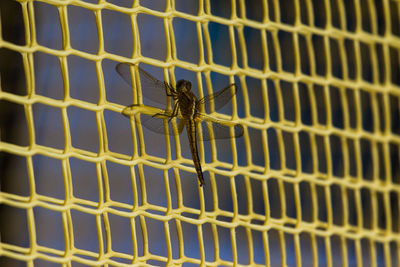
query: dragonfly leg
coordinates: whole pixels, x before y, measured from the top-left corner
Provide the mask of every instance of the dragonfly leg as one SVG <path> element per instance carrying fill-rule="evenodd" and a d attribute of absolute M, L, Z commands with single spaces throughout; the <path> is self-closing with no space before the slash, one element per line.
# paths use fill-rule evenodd
<path fill-rule="evenodd" d="M 175 100 L 179 97 L 176 96 L 178 95 L 175 89 L 169 84 L 165 82 L 164 81 L 166 93 L 167 96 L 173 97 L 174 101 Z"/>
<path fill-rule="evenodd" d="M 173 116 L 163 113 L 157 113 L 151 116 L 154 118 L 155 117 L 165 117 L 171 119 L 172 117 Z"/>
<path fill-rule="evenodd" d="M 172 113 L 168 121 L 169 123 L 172 119 L 172 118 L 176 117 L 178 114 L 178 110 L 179 106 L 178 101 L 174 106 L 173 112 Z"/>

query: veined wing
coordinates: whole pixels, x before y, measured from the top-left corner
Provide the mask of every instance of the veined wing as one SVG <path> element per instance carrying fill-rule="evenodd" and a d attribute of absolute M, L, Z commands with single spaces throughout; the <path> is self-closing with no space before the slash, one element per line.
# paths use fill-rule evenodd
<path fill-rule="evenodd" d="M 151 115 L 142 114 L 140 115 L 140 119 L 141 125 L 142 125 L 147 129 L 151 131 L 156 133 L 163 134 L 174 135 L 173 124 L 170 120 L 172 116 L 172 112 L 166 111 L 162 114 L 159 114 L 151 116 Z M 176 126 L 179 134 L 183 131 L 184 125 L 182 125 L 181 120 L 183 123 L 183 120 L 176 117 L 172 119 L 176 121 Z M 166 131 L 165 124 L 167 124 L 168 131 Z"/>
<path fill-rule="evenodd" d="M 244 134 L 244 130 L 242 125 L 233 123 L 229 121 L 222 120 L 211 117 L 204 114 L 198 114 L 197 127 L 201 129 L 202 134 L 201 138 L 198 130 L 198 140 L 209 141 L 213 139 L 222 139 L 239 138 Z M 171 116 L 171 112 L 165 112 L 165 114 L 158 114 L 154 116 L 147 115 L 141 114 L 140 120 L 142 125 L 147 129 L 151 131 L 156 133 L 163 134 L 174 135 L 175 133 L 173 129 L 172 124 L 169 120 Z M 184 118 L 175 117 L 176 121 L 177 133 L 180 134 L 183 130 L 186 122 Z M 167 127 L 168 131 L 166 131 L 165 124 L 168 123 Z M 231 133 L 231 129 L 233 130 L 232 135 Z"/>
<path fill-rule="evenodd" d="M 221 108 L 228 103 L 231 99 L 236 93 L 238 89 L 238 86 L 234 83 L 233 83 L 218 91 L 213 94 L 208 95 L 204 97 L 197 102 L 197 108 L 201 107 L 199 106 L 203 104 L 206 111 L 206 112 L 210 112 L 211 101 L 212 103 L 213 101 L 215 110 L 217 110 Z"/>
<path fill-rule="evenodd" d="M 166 103 L 167 91 L 168 93 L 170 89 L 167 83 L 160 81 L 144 70 L 137 66 L 139 73 L 141 84 L 142 92 L 143 96 L 150 100 L 154 101 L 161 104 L 165 105 Z M 131 67 L 135 67 L 135 65 L 128 63 L 120 63 L 116 65 L 116 70 L 118 73 L 128 85 L 132 86 L 131 73 Z"/>
<path fill-rule="evenodd" d="M 209 116 L 201 113 L 197 114 L 199 121 L 198 125 L 202 128 L 202 136 L 201 140 L 208 141 L 214 139 L 223 139 L 238 138 L 244 135 L 244 131 L 243 126 L 239 124 L 234 123 L 230 121 L 222 120 Z M 231 133 L 231 129 L 233 130 L 232 135 Z"/>

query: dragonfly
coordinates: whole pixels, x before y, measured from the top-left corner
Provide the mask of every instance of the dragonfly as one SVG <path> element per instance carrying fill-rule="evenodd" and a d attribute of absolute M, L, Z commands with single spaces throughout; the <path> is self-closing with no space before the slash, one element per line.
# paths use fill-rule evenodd
<path fill-rule="evenodd" d="M 131 76 L 131 67 L 137 68 L 139 73 L 142 91 L 143 96 L 149 100 L 165 105 L 165 99 L 170 96 L 173 100 L 173 106 L 172 110 L 162 109 L 162 111 L 141 119 L 141 124 L 146 128 L 153 132 L 165 134 L 174 134 L 174 131 L 165 131 L 164 125 L 160 119 L 167 119 L 169 124 L 173 118 L 177 118 L 178 130 L 179 135 L 186 126 L 186 129 L 191 153 L 200 186 L 204 185 L 204 178 L 199 156 L 197 144 L 197 140 L 209 141 L 213 139 L 219 139 L 238 138 L 243 136 L 244 130 L 242 125 L 226 120 L 219 119 L 201 112 L 202 108 L 209 111 L 213 103 L 215 111 L 226 105 L 237 92 L 238 86 L 234 83 L 230 84 L 213 94 L 207 95 L 199 100 L 192 91 L 192 85 L 190 81 L 182 79 L 177 81 L 175 87 L 170 83 L 158 80 L 149 73 L 138 66 L 130 63 L 119 63 L 116 67 L 117 72 L 127 84 L 133 87 Z M 130 112 L 138 106 L 134 104 L 125 108 L 121 113 L 129 118 L 133 112 Z M 202 132 L 202 136 L 199 138 L 198 130 L 201 126 Z"/>

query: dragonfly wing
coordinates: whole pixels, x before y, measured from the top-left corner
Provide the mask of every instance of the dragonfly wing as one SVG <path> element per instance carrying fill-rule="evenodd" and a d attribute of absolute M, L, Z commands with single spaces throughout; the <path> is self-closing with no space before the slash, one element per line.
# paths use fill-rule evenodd
<path fill-rule="evenodd" d="M 147 129 L 153 132 L 160 134 L 174 135 L 173 126 L 173 122 L 169 122 L 170 116 L 171 115 L 167 113 L 160 115 L 152 116 L 144 114 L 140 114 L 140 119 L 141 125 L 142 125 Z M 177 118 L 176 119 L 178 133 L 180 133 L 179 131 L 178 126 L 181 120 Z M 168 130 L 166 132 L 165 124 L 167 124 L 167 128 Z"/>
<path fill-rule="evenodd" d="M 152 101 L 165 105 L 166 101 L 167 94 L 165 93 L 169 92 L 169 88 L 168 84 L 157 79 L 147 72 L 139 67 L 137 67 L 139 71 L 140 78 L 142 91 L 143 96 Z M 126 83 L 132 86 L 131 71 L 131 67 L 135 67 L 135 65 L 128 63 L 120 63 L 116 65 L 116 70 Z"/>
<path fill-rule="evenodd" d="M 116 69 L 117 73 L 121 76 L 126 83 L 132 87 L 132 82 L 131 75 L 130 66 L 134 66 L 133 64 L 125 63 L 120 63 L 116 65 Z"/>
<path fill-rule="evenodd" d="M 178 125 L 178 132 L 179 134 L 182 133 L 182 132 L 185 127 L 187 120 L 183 119 L 180 119 Z"/>
<path fill-rule="evenodd" d="M 243 126 L 239 124 L 235 124 L 231 122 L 227 121 L 226 122 L 221 120 L 215 119 L 212 120 L 208 119 L 204 119 L 199 123 L 202 130 L 202 136 L 201 140 L 208 141 L 214 139 L 223 139 L 238 138 L 242 136 L 243 136 L 244 132 Z M 231 129 L 233 130 L 233 134 L 231 134 Z"/>
<path fill-rule="evenodd" d="M 231 99 L 236 93 L 239 87 L 235 84 L 231 84 L 213 94 L 208 95 L 204 97 L 197 102 L 198 107 L 199 109 L 199 105 L 204 105 L 205 110 L 210 113 L 210 106 L 213 101 L 215 110 L 217 110 L 221 108 L 228 103 Z"/>

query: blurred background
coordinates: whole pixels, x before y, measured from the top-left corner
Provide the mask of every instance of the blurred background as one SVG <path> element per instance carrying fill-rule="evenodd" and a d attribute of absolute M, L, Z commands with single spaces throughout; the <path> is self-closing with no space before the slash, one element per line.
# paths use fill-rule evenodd
<path fill-rule="evenodd" d="M 1 91 L 17 96 L 0 98 L 0 141 L 17 146 L 16 151 L 26 151 L 31 144 L 27 121 L 34 121 L 35 144 L 48 153 L 36 153 L 29 159 L 0 146 L 0 190 L 28 203 L 34 189 L 41 202 L 30 210 L 0 201 L 0 242 L 27 248 L 32 247 L 30 229 L 34 226 L 37 245 L 62 251 L 66 250 L 64 202 L 68 188 L 72 188 L 74 205 L 69 207 L 75 247 L 84 251 L 103 253 L 100 237 L 106 240 L 105 223 L 109 223 L 113 250 L 122 254 L 112 259 L 119 263 L 131 263 L 123 254 L 144 256 L 143 236 L 147 230 L 149 253 L 168 258 L 167 240 L 171 245 L 173 259 L 179 258 L 179 245 L 183 242 L 185 256 L 200 260 L 202 248 L 207 262 L 219 258 L 228 262 L 234 262 L 234 246 L 239 264 L 251 262 L 262 265 L 268 260 L 273 266 L 281 266 L 283 257 L 287 266 L 310 265 L 313 261 L 313 248 L 316 244 L 318 265 L 327 266 L 330 256 L 351 266 L 356 263 L 359 244 L 364 262 L 373 262 L 369 251 L 374 251 L 377 266 L 388 264 L 383 251 L 388 250 L 393 267 L 398 263 L 399 240 L 386 242 L 324 232 L 330 227 L 355 231 L 359 226 L 367 231 L 399 234 L 400 206 L 399 201 L 400 167 L 399 144 L 400 126 L 399 93 L 376 87 L 392 84 L 397 90 L 400 85 L 400 27 L 398 3 L 391 1 L 377 1 L 368 6 L 367 1 L 358 7 L 349 1 L 341 5 L 331 0 L 329 8 L 321 1 L 277 1 L 236 1 L 238 21 L 234 25 L 233 41 L 226 23 L 232 16 L 232 1 L 210 1 L 211 15 L 218 17 L 207 24 L 213 56 L 203 50 L 205 62 L 214 62 L 221 69 L 246 69 L 234 78 L 212 70 L 210 76 L 212 88 L 208 87 L 206 74 L 198 75 L 188 67 L 176 66 L 166 76 L 160 65 L 168 59 L 164 20 L 154 14 L 166 10 L 166 0 L 139 1 L 148 11 L 136 15 L 139 37 L 133 36 L 132 18 L 129 14 L 132 1 L 108 1 L 111 5 L 97 11 L 96 0 L 78 1 L 79 5 L 69 4 L 66 9 L 70 43 L 73 53 L 64 54 L 62 27 L 58 6 L 33 0 L 34 22 L 39 49 L 28 51 L 22 8 L 18 1 L 2 0 L 0 6 L 2 40 L 8 44 L 0 47 Z M 136 37 L 140 42 L 140 54 L 155 65 L 140 63 L 141 67 L 159 79 L 171 78 L 191 80 L 197 95 L 219 90 L 234 80 L 240 87 L 235 102 L 239 119 L 246 119 L 246 137 L 234 141 L 239 167 L 249 166 L 249 175 L 227 176 L 205 172 L 206 186 L 199 192 L 195 173 L 168 169 L 167 193 L 163 170 L 144 164 L 125 164 L 140 141 L 132 136 L 132 122 L 120 114 L 121 108 L 133 104 L 132 88 L 124 82 L 115 70 L 116 64 L 132 58 Z M 196 22 L 179 16 L 172 19 L 177 59 L 196 65 L 201 58 Z M 191 157 L 186 134 L 176 139 L 151 132 L 143 128 L 146 154 L 163 159 L 170 153 L 173 161 L 180 152 L 190 163 Z M 211 223 L 197 224 L 170 218 L 167 225 L 156 217 L 165 214 L 159 207 L 179 208 L 181 192 L 185 209 L 179 216 L 198 220 L 203 198 L 206 212 L 214 212 L 217 222 L 232 222 L 235 208 L 250 227 L 225 227 Z M 205 163 L 213 163 L 213 152 L 221 163 L 234 164 L 232 144 L 230 139 L 216 141 L 216 151 L 210 142 L 201 142 Z M 67 162 L 49 155 L 66 149 L 65 118 L 68 122 L 72 146 L 80 156 L 70 156 Z M 175 9 L 183 15 L 198 15 L 199 1 L 175 0 Z M 0 266 L 25 266 L 25 262 L 0 254 Z M 133 208 L 148 204 L 146 212 L 155 216 L 128 217 Z M 32 105 L 23 105 L 19 98 L 31 95 L 27 88 L 32 88 L 39 97 Z M 95 155 L 101 155 L 104 144 L 113 158 L 98 162 Z M 34 259 L 35 266 L 59 266 L 43 258 Z M 34 77 L 27 77 L 23 61 L 33 63 Z M 235 108 L 230 104 L 218 111 L 231 116 Z M 99 41 L 104 45 L 105 54 L 98 61 Z M 391 46 L 381 39 L 391 34 L 395 41 Z M 102 203 L 113 211 L 103 213 L 96 209 Z M 390 185 L 389 189 L 371 190 L 375 184 Z M 376 39 L 362 41 L 356 33 L 361 33 Z M 95 262 L 95 256 L 78 253 L 80 257 Z M 295 228 L 300 222 L 309 227 L 302 232 Z M 109 201 L 104 204 L 104 188 L 109 189 Z M 151 259 L 147 263 L 159 266 L 166 263 Z M 99 128 L 105 130 L 106 142 L 99 136 Z M 270 27 L 263 33 L 261 22 L 268 22 Z M 102 41 L 98 35 L 99 19 L 102 24 Z M 336 39 L 333 29 L 339 29 L 342 39 Z M 260 231 L 268 215 L 267 232 Z M 73 99 L 64 110 L 62 100 Z M 386 134 L 392 135 L 381 141 L 375 137 Z M 259 178 L 266 170 L 268 175 L 266 182 Z M 88 266 L 75 260 L 71 266 Z M 29 225 L 29 216 L 34 216 L 35 225 Z M 171 149 L 169 153 L 165 138 L 169 138 Z M 259 79 L 264 73 L 270 73 L 267 79 Z M 302 255 L 296 255 L 299 243 Z M 239 39 L 243 31 L 244 45 Z M 362 131 L 360 138 L 353 131 Z M 176 141 L 182 150 L 176 151 Z M 358 21 L 354 13 L 362 15 Z"/>

